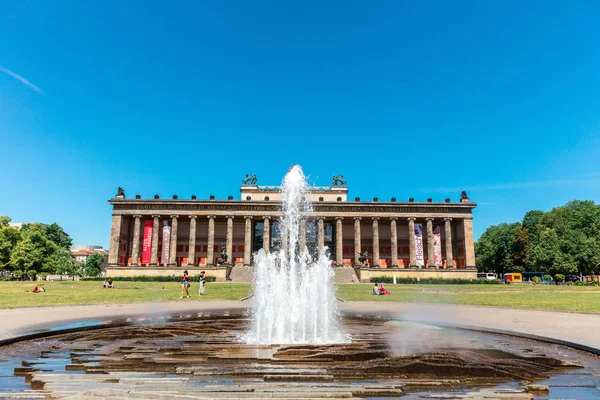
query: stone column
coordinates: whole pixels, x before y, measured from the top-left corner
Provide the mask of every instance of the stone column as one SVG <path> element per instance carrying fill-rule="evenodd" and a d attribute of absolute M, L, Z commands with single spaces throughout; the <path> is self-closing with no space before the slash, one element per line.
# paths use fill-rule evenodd
<path fill-rule="evenodd" d="M 397 237 L 397 222 L 396 224 L 397 218 L 391 216 L 390 221 L 391 243 L 391 264 L 392 268 L 397 268 L 398 266 Z"/>
<path fill-rule="evenodd" d="M 178 215 L 171 215 L 172 221 L 171 228 L 170 249 L 169 259 L 168 264 L 172 266 L 177 265 L 177 258 L 176 260 L 177 255 L 178 223 Z"/>
<path fill-rule="evenodd" d="M 265 252 L 269 252 L 270 248 L 270 218 L 272 217 L 264 217 L 263 234 L 263 248 Z"/>
<path fill-rule="evenodd" d="M 214 266 L 214 238 L 215 224 L 215 220 L 216 216 L 214 215 L 207 216 L 209 220 L 208 227 L 207 252 L 207 266 Z"/>
<path fill-rule="evenodd" d="M 189 216 L 190 220 L 189 245 L 188 243 L 188 265 L 196 265 L 195 258 L 196 233 L 196 220 L 197 216 Z"/>
<path fill-rule="evenodd" d="M 122 219 L 122 215 L 113 215 L 112 218 L 111 232 L 109 254 L 109 258 L 108 263 L 114 265 L 119 264 L 119 252 L 121 231 Z"/>
<path fill-rule="evenodd" d="M 454 266 L 452 265 L 453 257 L 452 243 L 451 222 L 452 218 L 445 218 L 445 238 L 446 256 L 446 260 L 447 268 L 451 268 Z"/>
<path fill-rule="evenodd" d="M 153 222 L 152 241 L 151 256 L 151 260 L 150 265 L 157 266 L 158 250 L 159 233 L 160 225 L 160 215 L 153 215 Z"/>
<path fill-rule="evenodd" d="M 433 223 L 433 218 L 426 218 L 427 240 L 427 253 L 428 267 L 430 268 L 434 268 L 435 266 L 434 259 L 433 232 L 433 228 L 432 221 Z"/>
<path fill-rule="evenodd" d="M 416 218 L 408 218 L 408 226 L 409 248 L 409 256 L 410 260 L 409 263 L 409 267 L 416 266 L 416 258 L 415 239 L 415 235 L 414 222 Z"/>
<path fill-rule="evenodd" d="M 245 229 L 244 252 L 244 266 L 251 266 L 252 242 L 252 222 L 253 216 L 245 216 Z"/>
<path fill-rule="evenodd" d="M 299 244 L 300 252 L 304 251 L 306 247 L 306 221 L 307 220 L 303 219 L 300 221 Z"/>
<path fill-rule="evenodd" d="M 379 230 L 378 223 L 379 217 L 374 217 L 372 218 L 373 230 L 373 262 L 372 267 L 377 269 L 380 265 L 379 239 Z"/>
<path fill-rule="evenodd" d="M 336 262 L 337 266 L 342 267 L 343 265 L 343 225 L 342 223 L 343 217 L 336 217 Z"/>
<path fill-rule="evenodd" d="M 465 264 L 467 268 L 475 268 L 475 262 L 474 241 L 473 230 L 472 219 L 463 219 L 463 228 L 465 244 Z"/>
<path fill-rule="evenodd" d="M 141 219 L 141 215 L 133 215 L 134 221 L 133 233 L 132 254 L 132 266 L 139 266 L 138 260 L 139 256 L 140 231 Z"/>
<path fill-rule="evenodd" d="M 361 217 L 354 217 L 354 249 L 355 247 L 354 254 L 354 260 L 355 266 L 360 266 L 360 262 L 359 259 L 361 251 L 361 228 L 360 223 Z"/>
<path fill-rule="evenodd" d="M 317 217 L 318 221 L 318 225 L 317 240 L 318 251 L 320 252 L 322 247 L 324 247 L 324 218 L 322 217 Z"/>
<path fill-rule="evenodd" d="M 228 264 L 233 265 L 234 265 L 233 252 L 232 250 L 233 246 L 233 222 L 234 216 L 230 215 L 228 216 L 227 217 L 227 223 L 226 244 L 227 260 Z"/>

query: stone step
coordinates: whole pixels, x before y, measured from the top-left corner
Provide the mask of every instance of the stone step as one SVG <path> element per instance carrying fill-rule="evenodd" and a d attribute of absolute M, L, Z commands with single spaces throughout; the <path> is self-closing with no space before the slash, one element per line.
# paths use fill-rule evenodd
<path fill-rule="evenodd" d="M 234 266 L 230 274 L 230 278 L 232 279 L 232 282 L 239 283 L 249 283 L 253 282 L 253 274 L 254 272 L 253 267 L 243 266 Z"/>
<path fill-rule="evenodd" d="M 336 284 L 343 284 L 352 283 L 353 276 L 356 283 L 360 282 L 356 274 L 354 269 L 350 267 L 334 267 L 335 281 Z"/>

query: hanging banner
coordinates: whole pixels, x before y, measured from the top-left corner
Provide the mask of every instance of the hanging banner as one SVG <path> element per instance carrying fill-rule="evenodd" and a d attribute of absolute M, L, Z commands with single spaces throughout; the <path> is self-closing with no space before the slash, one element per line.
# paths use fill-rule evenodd
<path fill-rule="evenodd" d="M 151 258 L 152 247 L 153 225 L 153 221 L 145 221 L 143 234 L 142 255 L 142 264 L 150 264 Z M 133 262 L 137 262 L 134 259 Z"/>
<path fill-rule="evenodd" d="M 434 257 L 434 264 L 437 268 L 442 266 L 442 261 L 441 238 L 441 234 L 440 227 L 439 225 L 434 227 L 433 234 Z"/>
<path fill-rule="evenodd" d="M 422 224 L 414 224 L 415 243 L 416 265 L 419 266 L 424 266 L 423 240 L 422 235 Z"/>
<path fill-rule="evenodd" d="M 167 265 L 169 261 L 170 247 L 171 226 L 169 225 L 169 221 L 164 221 L 164 224 L 162 233 L 163 235 L 162 240 L 161 265 Z"/>

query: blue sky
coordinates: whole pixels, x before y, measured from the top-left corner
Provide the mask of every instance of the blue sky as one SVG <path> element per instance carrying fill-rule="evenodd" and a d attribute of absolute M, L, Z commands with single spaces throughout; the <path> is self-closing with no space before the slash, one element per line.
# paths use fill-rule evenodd
<path fill-rule="evenodd" d="M 477 237 L 491 224 L 518 220 L 530 209 L 547 210 L 573 199 L 600 200 L 600 57 L 600 3 L 591 1 L 483 1 L 295 2 L 19 1 L 0 0 L 0 215 L 9 215 L 16 221 L 59 222 L 77 243 L 108 245 L 111 208 L 106 202 L 121 185 L 128 195 L 197 197 L 239 195 L 239 183 L 246 173 L 255 173 L 260 184 L 278 184 L 291 164 L 300 163 L 315 185 L 330 185 L 332 174 L 343 174 L 349 183 L 350 197 L 408 200 L 459 198 L 462 189 L 479 205 L 475 212 L 475 233 Z"/>

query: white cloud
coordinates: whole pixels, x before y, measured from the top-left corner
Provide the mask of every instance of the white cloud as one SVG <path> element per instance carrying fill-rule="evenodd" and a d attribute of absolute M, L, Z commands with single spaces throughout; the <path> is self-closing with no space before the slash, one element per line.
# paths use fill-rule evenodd
<path fill-rule="evenodd" d="M 589 178 L 587 179 L 570 179 L 558 180 L 536 181 L 516 182 L 498 183 L 494 184 L 478 185 L 456 188 L 445 187 L 447 188 L 437 188 L 425 190 L 423 192 L 456 192 L 464 190 L 469 191 L 486 191 L 507 190 L 511 190 L 537 187 L 558 186 L 579 185 L 586 186 L 600 183 L 600 179 L 596 178 Z"/>
<path fill-rule="evenodd" d="M 43 95 L 45 95 L 45 94 L 42 89 L 41 89 L 21 76 L 7 69 L 0 66 L 0 71 L 5 73 L 14 78 L 18 80 L 24 85 L 37 92 Z"/>

